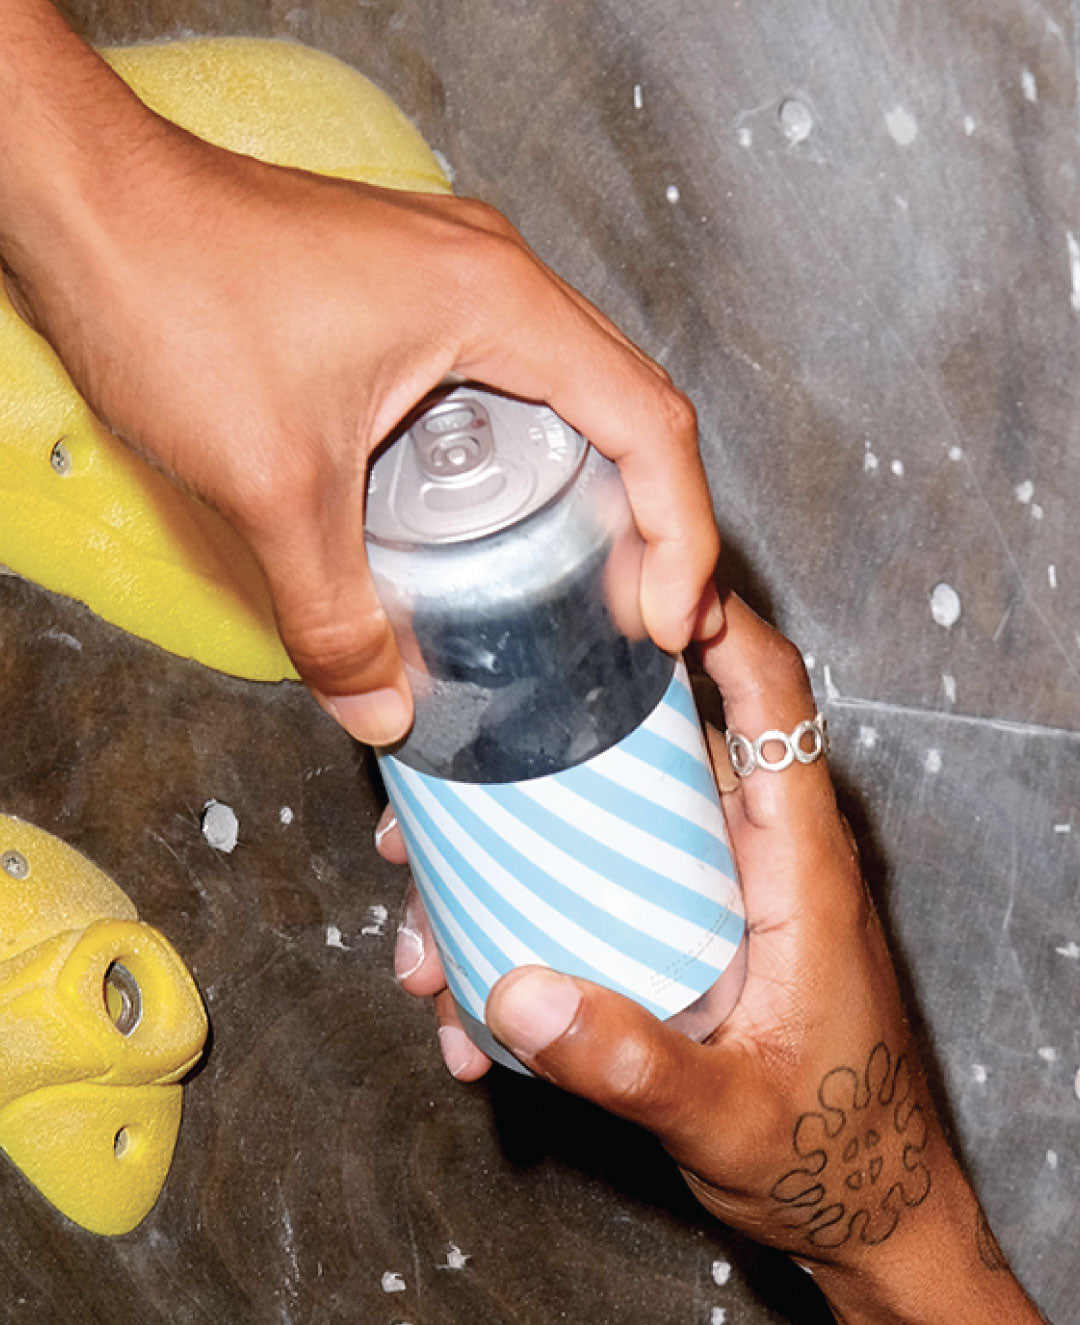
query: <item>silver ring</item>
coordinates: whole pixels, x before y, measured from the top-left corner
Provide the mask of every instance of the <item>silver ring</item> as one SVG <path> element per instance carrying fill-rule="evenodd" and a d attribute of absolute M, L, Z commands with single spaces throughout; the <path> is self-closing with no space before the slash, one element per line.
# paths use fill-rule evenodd
<path fill-rule="evenodd" d="M 774 728 L 766 731 L 752 741 L 741 734 L 729 731 L 725 738 L 733 771 L 742 779 L 758 768 L 771 772 L 783 772 L 795 762 L 805 765 L 810 765 L 828 751 L 826 720 L 819 711 L 814 718 L 801 721 L 790 734 Z M 775 743 L 783 747 L 783 753 L 777 758 L 770 758 L 764 754 L 764 746 Z"/>

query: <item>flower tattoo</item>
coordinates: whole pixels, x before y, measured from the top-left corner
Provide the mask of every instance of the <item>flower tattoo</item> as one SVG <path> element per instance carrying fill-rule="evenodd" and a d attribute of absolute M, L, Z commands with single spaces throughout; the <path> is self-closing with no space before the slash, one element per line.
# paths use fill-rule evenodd
<path fill-rule="evenodd" d="M 801 1115 L 794 1129 L 793 1148 L 804 1163 L 777 1180 L 770 1195 L 795 1216 L 789 1226 L 814 1247 L 837 1248 L 853 1240 L 869 1246 L 879 1244 L 891 1235 L 905 1211 L 925 1201 L 932 1181 L 922 1158 L 928 1136 L 924 1112 L 914 1097 L 915 1085 L 907 1056 L 894 1057 L 884 1043 L 876 1044 L 862 1073 L 847 1067 L 836 1068 L 824 1077 L 818 1091 L 820 1110 Z"/>

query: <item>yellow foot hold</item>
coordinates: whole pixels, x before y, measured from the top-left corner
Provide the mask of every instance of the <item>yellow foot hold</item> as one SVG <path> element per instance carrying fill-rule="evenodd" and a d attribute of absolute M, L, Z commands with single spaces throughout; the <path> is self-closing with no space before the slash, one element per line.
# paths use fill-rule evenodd
<path fill-rule="evenodd" d="M 152 1209 L 168 1173 L 180 1123 L 182 1087 L 177 1083 L 199 1061 L 208 1025 L 198 991 L 177 953 L 160 933 L 139 921 L 130 900 L 111 880 L 76 851 L 37 827 L 0 815 L 0 1147 L 59 1211 L 92 1232 L 113 1235 L 131 1231 Z"/>
<path fill-rule="evenodd" d="M 245 678 L 273 681 L 296 675 L 276 633 L 265 581 L 251 554 L 225 522 L 203 505 L 185 496 L 118 443 L 92 416 L 49 347 L 15 315 L 0 290 L 0 563 L 58 593 L 79 599 L 105 619 L 172 652 Z M 102 52 L 115 69 L 153 109 L 209 141 L 271 162 L 390 187 L 448 194 L 449 186 L 437 160 L 408 120 L 376 86 L 339 61 L 303 46 L 257 39 L 221 38 L 153 44 Z"/>

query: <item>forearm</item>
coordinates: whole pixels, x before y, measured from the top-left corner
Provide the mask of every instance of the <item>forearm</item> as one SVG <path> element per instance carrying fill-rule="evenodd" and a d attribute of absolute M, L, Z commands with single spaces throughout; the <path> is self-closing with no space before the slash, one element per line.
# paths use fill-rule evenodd
<path fill-rule="evenodd" d="M 914 1218 L 903 1222 L 896 1235 L 877 1247 L 868 1247 L 858 1261 L 850 1265 L 814 1267 L 815 1280 L 826 1295 L 841 1325 L 999 1325 L 1004 1320 L 1016 1325 L 1043 1325 L 1044 1319 L 1013 1276 L 970 1187 L 950 1155 L 938 1164 L 930 1194 Z"/>
<path fill-rule="evenodd" d="M 93 231 L 96 221 L 149 154 L 148 150 L 164 131 L 163 123 L 148 111 L 96 53 L 73 32 L 48 0 L 5 0 L 0 6 L 0 253 L 8 266 L 30 280 L 38 263 L 60 255 L 70 237 Z"/>

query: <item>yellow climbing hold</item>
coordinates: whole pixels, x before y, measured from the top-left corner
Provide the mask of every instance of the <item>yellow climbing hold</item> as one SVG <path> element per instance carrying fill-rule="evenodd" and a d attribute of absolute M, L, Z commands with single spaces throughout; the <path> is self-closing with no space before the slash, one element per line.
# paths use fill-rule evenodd
<path fill-rule="evenodd" d="M 106 875 L 67 844 L 18 819 L 0 815 L 0 1147 L 57 1209 L 94 1233 L 121 1234 L 135 1227 L 153 1207 L 168 1173 L 180 1123 L 182 1088 L 177 1082 L 198 1062 L 208 1030 L 200 995 L 178 955 L 161 933 L 139 921 L 131 901 Z"/>
<path fill-rule="evenodd" d="M 54 591 L 81 600 L 111 623 L 180 655 L 249 679 L 277 680 L 296 675 L 278 638 L 263 575 L 242 541 L 214 511 L 184 495 L 127 450 L 95 420 L 47 344 L 18 319 L 0 290 L 0 563 Z M 104 56 L 149 106 L 207 140 L 265 160 L 396 188 L 448 193 L 446 177 L 420 135 L 384 93 L 342 62 L 303 46 L 259 39 L 210 38 L 105 50 Z"/>

